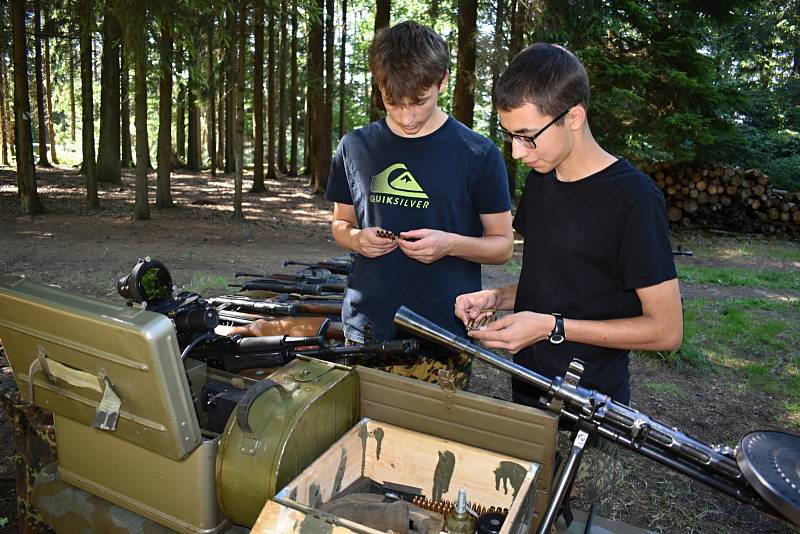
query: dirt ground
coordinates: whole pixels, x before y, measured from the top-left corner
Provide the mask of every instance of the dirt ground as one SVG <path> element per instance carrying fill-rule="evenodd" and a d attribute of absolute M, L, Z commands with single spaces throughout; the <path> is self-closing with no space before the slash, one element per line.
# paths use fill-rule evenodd
<path fill-rule="evenodd" d="M 34 217 L 20 214 L 15 179 L 8 168 L 0 168 L 0 273 L 22 274 L 33 280 L 54 284 L 76 293 L 121 303 L 114 283 L 131 269 L 138 257 L 148 255 L 165 262 L 179 287 L 190 286 L 209 296 L 225 291 L 224 281 L 232 281 L 234 272 L 292 272 L 283 266 L 284 260 L 315 261 L 342 254 L 330 236 L 328 221 L 331 206 L 323 198 L 309 193 L 303 177 L 285 177 L 267 182 L 268 192 L 259 194 L 244 193 L 246 223 L 231 222 L 233 188 L 231 177 L 211 178 L 208 174 L 176 173 L 172 177 L 173 209 L 151 209 L 152 220 L 132 222 L 133 175 L 126 170 L 123 185 L 100 185 L 101 209 L 89 213 L 85 207 L 85 182 L 71 170 L 39 171 L 39 193 L 49 213 Z M 747 430 L 783 428 L 776 406 L 766 394 L 729 387 L 724 377 L 709 376 L 699 371 L 674 369 L 650 359 L 633 359 L 633 407 L 705 441 L 733 445 Z M 659 532 L 798 532 L 751 509 L 632 453 L 625 453 L 625 476 L 616 493 L 614 518 Z M 0 518 L 9 516 L 10 524 L 0 531 L 14 532 L 12 433 L 4 415 L 0 412 Z M 472 392 L 510 399 L 510 379 L 502 372 L 477 363 L 471 388 Z M 656 394 L 643 386 L 649 382 L 681 382 L 693 395 L 689 400 Z M 516 272 L 506 267 L 484 268 L 484 285 L 488 287 L 515 282 Z M 700 294 L 712 299 L 711 288 L 697 285 L 683 288 L 685 298 Z M 702 241 L 686 237 L 687 247 L 703 247 Z M 743 295 L 759 296 L 757 289 L 737 288 Z M 155 198 L 155 175 L 150 173 L 151 199 Z M 739 296 L 714 288 L 719 297 Z M 718 258 L 712 261 L 724 266 L 732 263 Z M 514 253 L 518 262 L 522 248 L 519 243 Z"/>

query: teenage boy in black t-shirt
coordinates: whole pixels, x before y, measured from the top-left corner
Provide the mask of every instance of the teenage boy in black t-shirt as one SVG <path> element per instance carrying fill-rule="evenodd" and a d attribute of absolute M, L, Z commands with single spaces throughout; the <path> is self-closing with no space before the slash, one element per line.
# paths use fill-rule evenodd
<path fill-rule="evenodd" d="M 626 161 L 610 155 L 594 140 L 587 121 L 590 82 L 580 60 L 563 48 L 538 42 L 518 54 L 497 82 L 495 99 L 504 138 L 512 143 L 512 157 L 523 161 L 531 170 L 514 220 L 514 228 L 525 237 L 522 268 L 518 285 L 461 295 L 455 301 L 455 314 L 466 323 L 480 315 L 483 309 L 494 307 L 515 312 L 468 334 L 488 348 L 501 348 L 513 353 L 515 362 L 548 377 L 564 376 L 571 358 L 580 358 L 586 363 L 581 385 L 604 393 L 625 404 L 630 401 L 628 350 L 674 350 L 681 344 L 683 327 L 679 289 L 669 240 L 664 197 L 652 181 Z M 512 385 L 514 402 L 537 405 L 542 392 L 516 379 Z M 601 472 L 594 472 L 595 479 L 605 477 Z M 609 485 L 594 479 L 595 486 Z"/>
<path fill-rule="evenodd" d="M 438 106 L 438 96 L 447 87 L 449 54 L 445 41 L 431 29 L 410 21 L 377 32 L 369 50 L 369 68 L 381 93 L 386 117 L 345 135 L 340 142 L 331 167 L 326 198 L 334 202 L 332 235 L 343 248 L 359 252 L 349 277 L 343 305 L 344 331 L 348 340 L 362 343 L 371 338 L 382 340 L 402 337 L 393 324 L 394 313 L 403 304 L 454 330 L 464 331 L 461 321 L 453 314 L 452 301 L 460 294 L 481 289 L 480 263 L 503 263 L 510 258 L 512 248 L 511 207 L 504 162 L 496 146 L 443 112 Z M 408 364 L 390 369 L 418 378 L 435 378 L 429 365 Z M 467 386 L 469 366 L 458 365 L 456 384 L 463 387 Z M 392 232 L 399 240 L 377 235 L 383 230 Z"/>
<path fill-rule="evenodd" d="M 515 312 L 469 334 L 488 348 L 503 348 L 515 354 L 515 361 L 548 377 L 563 376 L 572 357 L 585 361 L 585 370 L 581 384 L 608 394 L 618 402 L 629 403 L 628 350 L 674 350 L 682 341 L 681 302 L 669 237 L 664 198 L 652 180 L 628 163 L 606 152 L 593 138 L 587 120 L 589 83 L 584 67 L 576 57 L 562 47 L 537 43 L 518 53 L 497 83 L 495 100 L 504 137 L 512 142 L 512 155 L 531 168 L 513 225 L 525 238 L 521 276 L 517 285 L 458 296 L 455 305 L 456 315 L 466 323 L 486 308 L 511 309 Z M 513 386 L 514 400 L 527 404 L 536 403 L 541 393 L 516 379 Z"/>

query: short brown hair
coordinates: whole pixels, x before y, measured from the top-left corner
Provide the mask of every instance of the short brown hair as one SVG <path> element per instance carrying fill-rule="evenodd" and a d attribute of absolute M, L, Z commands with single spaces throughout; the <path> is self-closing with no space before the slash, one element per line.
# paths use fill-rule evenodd
<path fill-rule="evenodd" d="M 560 114 L 569 107 L 581 105 L 588 110 L 590 94 L 588 75 L 582 63 L 568 50 L 560 46 L 543 43 L 536 43 L 529 46 L 516 55 L 498 80 L 495 91 L 495 106 L 502 111 L 510 111 L 528 104 L 535 104 L 543 114 L 554 117 Z M 563 123 L 563 118 L 558 122 Z"/>
<path fill-rule="evenodd" d="M 441 83 L 449 69 L 449 51 L 446 42 L 433 29 L 412 21 L 406 21 L 389 28 L 381 28 L 375 35 L 369 47 L 368 62 L 374 81 L 386 95 L 389 102 L 399 102 L 406 98 L 414 101 L 433 85 Z"/>

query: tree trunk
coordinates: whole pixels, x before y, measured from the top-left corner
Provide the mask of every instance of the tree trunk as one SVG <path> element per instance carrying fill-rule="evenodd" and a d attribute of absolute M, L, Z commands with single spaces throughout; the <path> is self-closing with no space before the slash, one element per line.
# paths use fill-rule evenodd
<path fill-rule="evenodd" d="M 133 168 L 133 164 L 132 143 L 130 131 L 130 106 L 129 77 L 128 58 L 123 44 L 120 49 L 121 55 L 121 80 L 120 84 L 121 90 L 121 137 L 122 167 L 127 168 Z"/>
<path fill-rule="evenodd" d="M 339 58 L 339 113 L 338 130 L 339 140 L 346 134 L 346 112 L 345 108 L 346 84 L 346 38 L 347 16 L 347 0 L 342 0 L 341 44 Z"/>
<path fill-rule="evenodd" d="M 81 87 L 82 127 L 82 140 L 83 168 L 86 176 L 87 190 L 87 204 L 90 209 L 99 208 L 99 202 L 97 184 L 94 139 L 93 98 L 92 79 L 92 52 L 91 43 L 94 24 L 93 15 L 93 0 L 82 0 L 81 5 L 82 10 L 80 20 L 80 53 Z"/>
<path fill-rule="evenodd" d="M 237 221 L 244 221 L 244 214 L 242 204 L 242 199 L 244 168 L 244 149 L 243 145 L 244 127 L 244 77 L 246 48 L 247 0 L 239 0 L 238 47 L 238 56 L 234 64 L 234 75 L 232 97 L 235 107 L 234 111 L 236 116 L 234 136 L 235 150 L 235 182 L 233 219 Z M 235 27 L 236 21 L 232 20 Z"/>
<path fill-rule="evenodd" d="M 226 49 L 227 53 L 226 66 L 226 91 L 225 114 L 225 173 L 235 172 L 234 152 L 235 154 L 234 139 L 234 130 L 236 122 L 236 101 L 234 91 L 235 91 L 236 69 L 236 59 L 237 55 L 236 50 L 237 36 L 236 15 L 231 7 L 228 11 L 226 22 L 226 27 L 228 39 Z"/>
<path fill-rule="evenodd" d="M 391 9 L 391 0 L 376 0 L 376 7 L 374 31 L 377 32 L 378 30 L 389 26 Z M 381 115 L 379 100 L 381 98 L 380 91 L 373 79 L 371 86 L 371 94 L 369 116 L 371 122 L 379 119 Z"/>
<path fill-rule="evenodd" d="M 226 69 L 220 69 L 220 76 L 217 83 L 218 100 L 217 126 L 218 130 L 217 141 L 218 145 L 217 152 L 217 164 L 224 171 L 226 149 L 225 145 L 226 141 L 226 131 L 225 108 L 226 99 L 225 92 Z"/>
<path fill-rule="evenodd" d="M 2 145 L 2 164 L 9 167 L 8 150 L 7 142 L 9 138 L 8 134 L 11 127 L 7 120 L 6 107 L 9 96 L 6 91 L 5 74 L 5 57 L 6 53 L 5 40 L 5 10 L 0 8 L 0 134 Z"/>
<path fill-rule="evenodd" d="M 194 42 L 189 53 L 188 72 L 188 124 L 187 141 L 188 143 L 186 156 L 187 160 L 187 166 L 189 170 L 196 171 L 200 169 L 200 153 L 201 149 L 200 134 L 200 110 L 197 104 L 197 93 L 199 88 L 197 82 L 198 68 L 199 42 Z"/>
<path fill-rule="evenodd" d="M 41 9 L 40 0 L 34 0 L 35 41 L 35 68 L 36 98 L 38 125 L 38 142 L 39 162 L 36 164 L 43 167 L 51 167 L 47 154 L 47 124 L 45 114 L 45 107 L 42 51 L 41 36 L 42 32 L 41 19 Z"/>
<path fill-rule="evenodd" d="M 324 7 L 323 0 L 315 0 L 308 8 L 315 11 L 309 14 L 309 26 L 307 34 L 307 88 L 308 124 L 306 129 L 307 137 L 308 162 L 311 168 L 310 183 L 316 192 L 320 180 L 318 163 L 324 142 L 322 131 L 324 120 L 324 99 L 323 74 L 324 66 L 323 47 L 324 41 L 323 20 L 322 16 Z"/>
<path fill-rule="evenodd" d="M 279 71 L 278 108 L 279 117 L 278 122 L 278 135 L 277 158 L 278 170 L 285 175 L 288 171 L 286 153 L 286 135 L 287 113 L 286 104 L 287 100 L 286 89 L 286 81 L 288 52 L 287 39 L 288 34 L 287 21 L 287 0 L 281 0 L 280 22 Z"/>
<path fill-rule="evenodd" d="M 0 45 L 0 138 L 2 138 L 2 164 L 9 167 L 7 139 L 10 126 L 6 121 L 6 116 L 5 112 L 6 102 L 8 97 L 5 92 L 5 51 Z M 3 43 L 2 34 L 2 29 L 4 22 L 2 14 L 2 10 L 0 10 L 0 43 Z"/>
<path fill-rule="evenodd" d="M 210 172 L 211 176 L 216 176 L 217 159 L 216 116 L 216 78 L 215 74 L 216 67 L 214 59 L 214 18 L 209 23 L 209 28 L 207 32 L 207 66 L 209 85 L 209 99 L 206 117 L 207 117 L 208 145 L 207 149 L 210 163 Z"/>
<path fill-rule="evenodd" d="M 3 85 L 6 98 L 5 109 L 0 112 L 5 114 L 5 120 L 8 127 L 7 132 L 8 136 L 7 139 L 9 146 L 11 157 L 16 157 L 15 142 L 16 144 L 16 137 L 12 112 L 14 95 L 12 96 L 11 88 L 13 84 L 8 67 L 5 63 L 1 66 L 0 73 L 0 81 Z M 13 56 L 9 61 L 13 63 Z"/>
<path fill-rule="evenodd" d="M 491 101 L 489 123 L 489 133 L 491 138 L 496 142 L 498 141 L 498 116 L 494 101 L 496 85 L 498 80 L 501 67 L 501 52 L 503 44 L 503 24 L 505 4 L 505 0 L 496 0 L 495 22 L 494 29 L 493 44 L 491 58 L 491 71 L 492 75 L 491 82 Z M 514 191 L 510 193 L 514 198 Z"/>
<path fill-rule="evenodd" d="M 253 181 L 251 192 L 262 192 L 266 190 L 264 183 L 264 28 L 265 6 L 264 0 L 255 0 L 254 20 L 253 22 L 255 43 L 254 47 L 253 88 L 254 145 L 253 152 L 254 156 L 253 169 Z"/>
<path fill-rule="evenodd" d="M 437 21 L 439 16 L 440 6 L 439 0 L 431 0 L 429 6 L 428 14 L 430 21 L 431 28 L 435 27 Z"/>
<path fill-rule="evenodd" d="M 293 176 L 298 176 L 298 95 L 297 42 L 297 9 L 296 2 L 292 2 L 291 25 L 291 52 L 290 56 L 291 64 L 290 84 L 289 95 L 290 103 L 289 108 L 291 128 L 290 153 L 289 174 Z"/>
<path fill-rule="evenodd" d="M 185 115 L 186 105 L 186 85 L 183 80 L 183 50 L 182 46 L 178 46 L 176 50 L 175 63 L 175 74 L 178 85 L 178 91 L 176 103 L 176 151 L 177 159 L 183 164 L 186 160 L 186 141 L 185 128 L 186 120 Z"/>
<path fill-rule="evenodd" d="M 275 35 L 276 37 L 275 26 L 276 21 L 274 1 L 270 1 L 269 10 L 268 47 L 268 71 L 267 82 L 268 86 L 267 95 L 267 166 L 266 179 L 277 179 L 275 167 L 275 133 L 276 111 L 275 106 L 276 102 L 275 79 Z"/>
<path fill-rule="evenodd" d="M 55 134 L 52 109 L 52 88 L 51 77 L 50 54 L 50 39 L 48 35 L 45 38 L 44 61 L 46 88 L 47 119 L 48 131 L 48 135 L 50 146 L 50 159 L 53 164 L 59 164 L 56 152 L 55 141 Z M 49 13 L 47 1 L 45 1 L 44 16 L 45 14 L 45 27 L 50 29 L 49 18 Z"/>
<path fill-rule="evenodd" d="M 322 146 L 318 155 L 317 178 L 315 182 L 315 191 L 323 194 L 327 187 L 327 180 L 330 168 L 332 146 L 333 124 L 334 76 L 334 51 L 335 47 L 334 30 L 334 6 L 335 0 L 326 0 L 325 59 L 324 121 L 322 132 Z"/>
<path fill-rule="evenodd" d="M 74 72 L 74 48 L 73 44 L 70 40 L 68 43 L 69 55 L 69 94 L 70 116 L 70 122 L 71 140 L 74 144 L 76 141 L 76 114 Z"/>
<path fill-rule="evenodd" d="M 13 0 L 11 6 L 11 17 L 13 36 L 15 113 L 17 150 L 17 171 L 22 212 L 31 215 L 42 213 L 44 209 L 37 192 L 36 177 L 32 147 L 32 138 L 28 81 L 25 16 L 26 6 L 25 0 Z"/>
<path fill-rule="evenodd" d="M 457 72 L 454 96 L 454 118 L 471 129 L 473 125 L 475 80 L 477 28 L 477 0 L 458 0 L 458 35 Z"/>
<path fill-rule="evenodd" d="M 136 145 L 135 195 L 134 212 L 133 216 L 134 220 L 143 220 L 150 219 L 150 213 L 148 197 L 148 176 L 149 152 L 147 132 L 147 44 L 144 23 L 144 14 L 140 14 L 142 18 L 135 29 L 134 63 L 135 93 L 134 99 L 135 111 Z"/>
<path fill-rule="evenodd" d="M 160 59 L 159 104 L 159 122 L 157 146 L 157 181 L 156 208 L 170 208 L 174 206 L 171 194 L 170 176 L 172 161 L 172 140 L 171 136 L 172 114 L 172 92 L 173 88 L 172 57 L 173 42 L 172 29 L 172 15 L 170 10 L 164 10 L 161 20 L 161 37 L 159 45 Z"/>
<path fill-rule="evenodd" d="M 509 18 L 511 27 L 509 40 L 508 61 L 509 63 L 521 48 L 522 39 L 521 30 L 521 24 L 519 20 L 521 6 L 519 6 L 519 0 L 510 0 L 509 9 Z M 517 172 L 517 163 L 512 154 L 512 144 L 508 142 L 503 142 L 503 153 L 504 159 L 508 173 L 508 184 L 512 197 L 515 197 Z"/>
<path fill-rule="evenodd" d="M 119 21 L 112 11 L 110 4 L 106 9 L 102 27 L 103 41 L 101 80 L 100 125 L 97 159 L 97 178 L 99 182 L 121 184 L 121 167 L 120 148 L 121 136 L 120 127 L 121 123 L 120 108 L 120 58 L 119 45 L 122 35 L 122 31 Z"/>

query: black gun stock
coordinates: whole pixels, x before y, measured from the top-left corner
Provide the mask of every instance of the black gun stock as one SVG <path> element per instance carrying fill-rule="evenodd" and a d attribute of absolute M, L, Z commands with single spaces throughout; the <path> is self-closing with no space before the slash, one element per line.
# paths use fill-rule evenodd
<path fill-rule="evenodd" d="M 734 450 L 727 447 L 711 446 L 612 399 L 596 391 L 583 388 L 578 385 L 583 368 L 579 360 L 574 360 L 565 376 L 551 380 L 475 344 L 435 324 L 405 307 L 400 307 L 395 316 L 395 324 L 415 334 L 479 359 L 508 372 L 542 390 L 549 397 L 548 408 L 557 414 L 577 423 L 579 429 L 586 429 L 688 476 L 780 519 L 800 525 L 800 508 L 781 506 L 781 512 L 764 499 L 744 476 L 734 456 Z M 550 529 L 546 522 L 555 520 L 555 507 L 552 502 L 541 527 Z M 769 495 L 771 501 L 775 500 L 775 495 Z M 762 485 L 752 482 L 758 489 Z"/>

